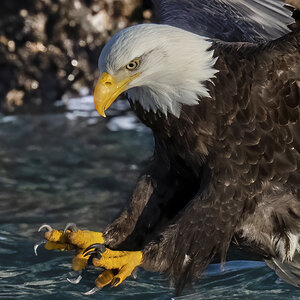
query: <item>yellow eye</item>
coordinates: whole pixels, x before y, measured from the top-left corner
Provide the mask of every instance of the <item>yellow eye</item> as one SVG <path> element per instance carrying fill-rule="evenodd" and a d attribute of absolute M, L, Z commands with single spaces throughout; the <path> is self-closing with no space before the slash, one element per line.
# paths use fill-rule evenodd
<path fill-rule="evenodd" d="M 136 60 L 133 60 L 126 65 L 126 69 L 131 71 L 136 69 L 139 65 L 140 61 L 138 59 L 134 59 Z"/>

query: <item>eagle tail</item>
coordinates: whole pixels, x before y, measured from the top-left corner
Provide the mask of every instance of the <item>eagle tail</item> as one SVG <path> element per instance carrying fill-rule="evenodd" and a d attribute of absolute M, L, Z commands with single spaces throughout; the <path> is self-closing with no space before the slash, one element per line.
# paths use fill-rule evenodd
<path fill-rule="evenodd" d="M 281 260 L 276 258 L 266 259 L 266 263 L 269 267 L 275 271 L 275 272 L 281 279 L 290 284 L 297 287 L 300 287 L 300 254 L 298 251 L 294 256 L 292 260 L 288 260 L 282 261 Z"/>

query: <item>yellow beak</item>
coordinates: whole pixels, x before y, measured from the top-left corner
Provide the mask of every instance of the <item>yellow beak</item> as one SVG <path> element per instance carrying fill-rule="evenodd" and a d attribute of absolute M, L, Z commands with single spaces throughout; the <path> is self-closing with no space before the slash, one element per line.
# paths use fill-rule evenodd
<path fill-rule="evenodd" d="M 128 77 L 116 83 L 114 79 L 109 73 L 104 72 L 98 81 L 95 88 L 94 93 L 94 100 L 95 106 L 99 114 L 106 118 L 105 112 L 119 95 L 127 89 L 128 85 L 132 80 L 140 75 L 140 73 L 136 73 L 135 75 Z"/>

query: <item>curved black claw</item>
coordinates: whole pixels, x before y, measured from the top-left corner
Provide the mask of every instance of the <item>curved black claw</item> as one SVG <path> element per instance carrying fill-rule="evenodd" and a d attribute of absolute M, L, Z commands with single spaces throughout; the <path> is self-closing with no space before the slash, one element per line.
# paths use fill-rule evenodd
<path fill-rule="evenodd" d="M 65 228 L 64 231 L 64 235 L 68 229 L 70 231 L 72 232 L 76 232 L 74 233 L 78 232 L 78 229 L 75 223 L 68 223 Z"/>
<path fill-rule="evenodd" d="M 93 244 L 88 247 L 84 250 L 83 255 L 85 257 L 89 255 L 95 254 L 99 254 L 100 255 L 106 251 L 106 247 L 102 244 L 96 243 L 94 244 Z M 94 251 L 89 251 L 92 250 Z"/>
<path fill-rule="evenodd" d="M 37 257 L 38 255 L 37 250 L 39 246 L 46 243 L 48 241 L 45 240 L 43 240 L 38 243 L 34 245 L 34 252 Z"/>
<path fill-rule="evenodd" d="M 45 229 L 49 232 L 53 230 L 51 226 L 47 224 L 43 224 L 43 225 L 39 227 L 38 232 L 39 232 L 44 229 Z"/>
<path fill-rule="evenodd" d="M 83 295 L 90 295 L 94 294 L 102 288 L 96 287 L 94 287 L 94 288 L 90 290 L 87 292 L 83 293 Z"/>
<path fill-rule="evenodd" d="M 95 251 L 90 251 L 84 254 L 84 257 L 90 256 L 91 259 L 95 257 L 99 259 L 101 258 L 101 255 L 98 251 L 94 250 Z"/>

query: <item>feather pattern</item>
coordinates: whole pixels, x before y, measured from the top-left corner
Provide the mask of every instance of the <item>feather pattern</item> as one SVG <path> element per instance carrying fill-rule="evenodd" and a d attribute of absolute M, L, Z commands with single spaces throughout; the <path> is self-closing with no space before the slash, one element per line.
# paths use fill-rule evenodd
<path fill-rule="evenodd" d="M 289 32 L 287 26 L 294 22 L 289 10 L 283 8 L 284 2 L 280 0 L 212 0 L 208 1 L 204 0 L 153 0 L 159 16 L 163 23 L 184 29 L 206 37 L 215 38 L 225 41 L 232 42 L 258 42 L 277 38 Z"/>
<path fill-rule="evenodd" d="M 275 197 L 279 203 L 285 203 L 286 194 L 290 195 L 289 208 L 295 215 L 300 216 L 299 187 L 300 178 L 299 115 L 300 70 L 299 66 L 300 56 L 300 30 L 277 40 L 262 45 L 214 42 L 212 48 L 218 59 L 215 66 L 219 71 L 214 78 L 206 83 L 211 97 L 203 97 L 197 106 L 183 106 L 181 117 L 177 118 L 171 114 L 156 117 L 154 112 L 147 112 L 137 103 L 131 106 L 144 123 L 152 129 L 156 142 L 155 155 L 162 156 L 159 161 L 167 161 L 167 176 L 177 177 L 179 173 L 183 178 L 188 174 L 194 181 L 192 188 L 192 197 L 182 202 L 186 207 L 161 234 L 159 241 L 150 243 L 144 250 L 144 267 L 151 270 L 167 271 L 177 279 L 177 286 L 179 291 L 193 275 L 200 275 L 208 263 L 218 254 L 224 262 L 228 248 L 234 233 L 244 237 L 252 247 L 257 247 L 264 256 L 272 256 L 282 261 L 294 255 L 299 247 L 292 246 L 291 233 L 300 232 L 300 220 L 293 217 L 291 222 L 282 206 L 270 205 L 270 214 L 275 216 L 267 239 L 251 234 L 246 230 L 249 218 L 259 215 L 259 208 Z M 257 226 L 252 223 L 258 232 L 259 226 L 265 227 L 269 219 L 260 219 Z M 174 193 L 166 202 L 175 203 Z M 291 252 L 285 253 L 282 249 L 295 249 Z M 188 262 L 184 259 L 186 255 L 190 256 Z M 284 220 L 285 225 L 281 225 L 280 220 Z M 192 186 L 187 185 L 185 191 Z M 157 173 L 163 167 L 159 166 Z"/>

